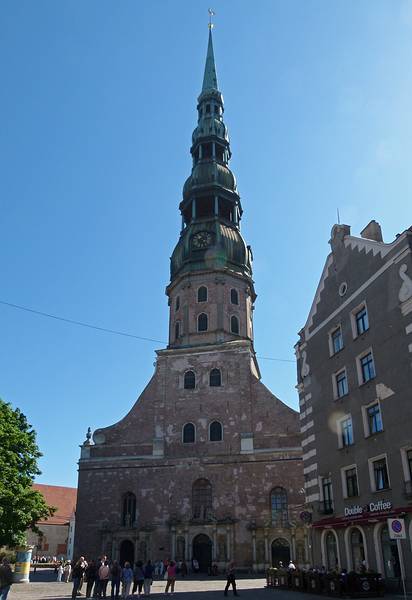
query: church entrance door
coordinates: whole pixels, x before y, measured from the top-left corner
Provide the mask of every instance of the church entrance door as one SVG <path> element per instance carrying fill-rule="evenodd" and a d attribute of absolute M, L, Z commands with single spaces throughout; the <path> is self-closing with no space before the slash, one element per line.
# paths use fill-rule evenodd
<path fill-rule="evenodd" d="M 133 567 L 134 561 L 134 544 L 129 540 L 123 540 L 120 545 L 120 564 L 123 568 L 125 562 L 129 562 Z"/>
<path fill-rule="evenodd" d="M 208 536 L 204 534 L 199 534 L 194 538 L 193 543 L 193 558 L 196 558 L 199 563 L 199 567 L 201 572 L 207 572 L 212 563 L 212 542 Z"/>
<path fill-rule="evenodd" d="M 271 546 L 272 562 L 272 566 L 277 567 L 279 566 L 279 562 L 281 562 L 286 569 L 290 560 L 290 548 L 289 544 L 287 540 L 282 538 L 278 538 L 273 541 Z"/>

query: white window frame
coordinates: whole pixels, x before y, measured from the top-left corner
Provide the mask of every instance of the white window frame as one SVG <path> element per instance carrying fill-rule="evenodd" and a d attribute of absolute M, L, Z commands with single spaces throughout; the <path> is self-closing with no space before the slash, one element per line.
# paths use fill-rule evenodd
<path fill-rule="evenodd" d="M 334 496 L 333 485 L 332 474 L 330 473 L 331 474 L 320 476 L 318 477 L 319 493 L 319 501 L 324 507 L 324 499 L 325 501 L 323 490 L 323 484 L 324 480 L 330 480 L 331 485 L 330 487 L 331 493 L 331 497 L 330 499 L 332 503 L 333 510 L 335 505 L 334 500 Z"/>
<path fill-rule="evenodd" d="M 364 431 L 364 437 L 367 438 L 378 434 L 384 431 L 383 419 L 382 412 L 382 408 L 379 399 L 376 399 L 371 402 L 361 407 L 362 412 L 362 416 Z M 382 430 L 379 432 L 374 432 L 376 433 L 371 432 L 369 425 L 368 409 L 375 404 L 378 404 L 381 417 L 382 425 Z"/>
<path fill-rule="evenodd" d="M 343 335 L 341 323 L 340 323 L 338 324 L 337 324 L 332 328 L 328 331 L 328 335 L 329 351 L 330 357 L 334 356 L 343 350 L 344 346 L 343 339 Z M 340 350 L 336 351 L 334 349 L 333 338 L 333 334 L 338 330 L 340 330 L 342 338 L 342 347 Z"/>
<path fill-rule="evenodd" d="M 363 335 L 370 329 L 369 311 L 365 300 L 358 305 L 353 309 L 352 309 L 350 314 L 351 316 L 351 322 L 352 332 L 353 338 L 354 340 Z M 356 314 L 361 311 L 364 307 L 365 309 L 367 314 L 368 322 L 368 329 L 364 332 L 362 334 L 358 334 L 357 329 L 356 318 Z"/>
<path fill-rule="evenodd" d="M 332 380 L 333 394 L 334 400 L 337 400 L 342 398 L 348 395 L 349 393 L 349 388 L 347 372 L 346 366 L 344 366 L 332 374 Z M 337 378 L 338 375 L 344 371 L 345 373 L 347 389 L 347 392 L 341 396 L 338 395 L 338 391 Z"/>
<path fill-rule="evenodd" d="M 409 469 L 407 457 L 407 452 L 412 450 L 412 444 L 410 444 L 400 448 L 401 456 L 402 468 L 404 477 L 404 481 L 407 482 L 412 480 L 412 477 L 410 472 Z"/>
<path fill-rule="evenodd" d="M 376 379 L 376 365 L 373 351 L 371 346 L 361 353 L 356 357 L 356 363 L 358 379 L 359 386 L 365 385 L 370 382 Z M 373 355 L 372 356 L 373 364 L 374 366 L 375 376 L 367 381 L 363 381 L 363 373 L 361 363 L 361 359 L 369 354 Z"/>
<path fill-rule="evenodd" d="M 387 455 L 388 454 L 385 453 L 372 457 L 368 459 L 368 464 L 370 480 L 371 491 L 375 493 L 384 492 L 391 488 L 390 474 L 388 460 Z M 376 485 L 375 480 L 373 463 L 377 461 L 385 458 L 388 478 L 388 487 L 381 490 L 376 489 Z"/>
<path fill-rule="evenodd" d="M 337 427 L 338 443 L 338 448 L 346 448 L 354 445 L 355 441 L 354 430 L 353 421 L 351 413 L 348 413 L 336 420 Z M 352 428 L 353 442 L 352 444 L 348 446 L 344 446 L 342 438 L 342 423 L 349 418 L 351 418 L 350 419 L 352 423 Z"/>
<path fill-rule="evenodd" d="M 357 465 L 356 464 L 352 464 L 341 468 L 342 491 L 344 499 L 353 498 L 360 496 L 359 476 L 358 475 Z M 358 491 L 358 496 L 348 496 L 347 484 L 346 473 L 348 471 L 352 469 L 356 470 L 357 485 Z"/>

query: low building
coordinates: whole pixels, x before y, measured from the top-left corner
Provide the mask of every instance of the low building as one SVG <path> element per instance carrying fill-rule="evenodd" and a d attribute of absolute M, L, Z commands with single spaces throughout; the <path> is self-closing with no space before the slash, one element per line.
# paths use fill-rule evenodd
<path fill-rule="evenodd" d="M 38 556 L 65 558 L 73 558 L 68 554 L 69 532 L 70 523 L 74 531 L 74 518 L 77 496 L 77 488 L 58 486 L 39 484 L 34 484 L 33 488 L 41 493 L 48 505 L 56 507 L 56 511 L 49 519 L 36 523 L 42 533 L 38 534 L 28 530 L 27 535 L 27 543 L 34 546 L 33 557 Z"/>
<path fill-rule="evenodd" d="M 380 225 L 373 220 L 357 237 L 351 235 L 349 225 L 334 225 L 330 241 L 331 251 L 327 258 L 308 318 L 296 346 L 306 500 L 313 513 L 313 559 L 315 564 L 357 570 L 365 566 L 381 572 L 389 582 L 398 580 L 402 567 L 408 573 L 412 572 L 411 542 L 412 538 L 412 401 L 412 227 L 406 230 L 390 243 L 383 243 Z M 407 539 L 401 541 L 399 554 L 396 541 L 389 538 L 388 519 L 392 517 L 404 519 Z"/>

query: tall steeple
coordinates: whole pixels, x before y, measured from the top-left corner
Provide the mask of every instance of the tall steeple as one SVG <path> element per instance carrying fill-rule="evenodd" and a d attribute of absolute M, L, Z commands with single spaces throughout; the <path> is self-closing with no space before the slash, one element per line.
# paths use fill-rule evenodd
<path fill-rule="evenodd" d="M 218 86 L 214 55 L 213 46 L 212 33 L 212 29 L 213 28 L 209 27 L 209 36 L 207 54 L 203 80 L 202 93 L 210 90 L 218 90 Z"/>
<path fill-rule="evenodd" d="M 253 303 L 255 297 L 252 278 L 252 253 L 240 234 L 240 224 L 242 209 L 235 177 L 229 167 L 231 155 L 228 131 L 223 119 L 224 108 L 223 97 L 218 87 L 211 26 L 210 26 L 202 89 L 197 102 L 198 122 L 192 134 L 192 145 L 190 150 L 192 158 L 192 170 L 183 187 L 183 198 L 179 206 L 182 217 L 182 227 L 180 237 L 171 257 L 171 282 L 167 289 L 169 296 L 184 279 L 207 273 L 226 274 L 242 279 Z M 185 337 L 190 329 L 189 325 L 183 329 L 185 336 L 177 335 L 177 329 L 171 330 L 171 341 Z M 245 337 L 252 337 L 251 324 L 244 328 Z M 171 313 L 171 327 L 176 318 Z M 225 335 L 218 338 L 226 339 Z"/>

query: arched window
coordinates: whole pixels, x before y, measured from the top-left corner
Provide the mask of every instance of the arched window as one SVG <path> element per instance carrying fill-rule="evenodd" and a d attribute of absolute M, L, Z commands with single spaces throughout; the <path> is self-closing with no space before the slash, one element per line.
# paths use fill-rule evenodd
<path fill-rule="evenodd" d="M 175 339 L 177 340 L 180 336 L 180 321 L 177 321 L 175 324 Z"/>
<path fill-rule="evenodd" d="M 220 387 L 221 385 L 221 372 L 220 370 L 215 368 L 210 371 L 209 381 L 209 385 L 212 387 Z"/>
<path fill-rule="evenodd" d="M 122 509 L 122 526 L 130 527 L 134 525 L 136 518 L 136 497 L 132 492 L 128 492 L 123 496 Z"/>
<path fill-rule="evenodd" d="M 271 501 L 271 511 L 272 523 L 281 526 L 285 526 L 288 521 L 288 510 L 287 493 L 285 489 L 281 487 L 276 487 L 272 490 L 270 499 Z"/>
<path fill-rule="evenodd" d="M 203 332 L 208 330 L 208 316 L 204 313 L 200 313 L 202 314 L 198 315 L 198 332 Z"/>
<path fill-rule="evenodd" d="M 202 286 L 198 288 L 197 297 L 197 301 L 200 302 L 207 302 L 208 298 L 208 292 L 207 287 L 203 286 Z"/>
<path fill-rule="evenodd" d="M 185 373 L 184 378 L 184 389 L 194 389 L 196 381 L 195 374 L 194 372 L 190 370 Z"/>
<path fill-rule="evenodd" d="M 220 422 L 216 421 L 215 421 L 210 424 L 209 431 L 209 440 L 212 441 L 222 441 L 223 434 L 222 430 L 222 426 Z"/>
<path fill-rule="evenodd" d="M 199 479 L 192 485 L 192 502 L 193 518 L 204 520 L 210 519 L 212 515 L 212 487 L 210 482 L 206 479 Z"/>
<path fill-rule="evenodd" d="M 358 528 L 353 528 L 351 532 L 350 538 L 350 542 L 352 557 L 352 569 L 356 571 L 360 570 L 365 559 L 365 552 L 362 533 Z"/>
<path fill-rule="evenodd" d="M 327 568 L 332 571 L 337 568 L 338 564 L 338 559 L 337 546 L 335 534 L 330 530 L 326 535 L 325 540 L 326 556 Z"/>
<path fill-rule="evenodd" d="M 232 288 L 230 293 L 231 295 L 231 303 L 237 305 L 239 304 L 239 297 L 238 292 L 237 290 Z"/>
<path fill-rule="evenodd" d="M 192 423 L 188 423 L 184 425 L 183 430 L 183 434 L 182 439 L 183 437 L 183 443 L 194 443 L 195 441 L 195 427 Z"/>
<path fill-rule="evenodd" d="M 237 317 L 232 315 L 230 323 L 231 327 L 231 333 L 235 334 L 239 334 L 239 321 Z"/>
<path fill-rule="evenodd" d="M 180 307 L 180 296 L 177 296 L 175 300 L 175 311 L 178 311 Z"/>

